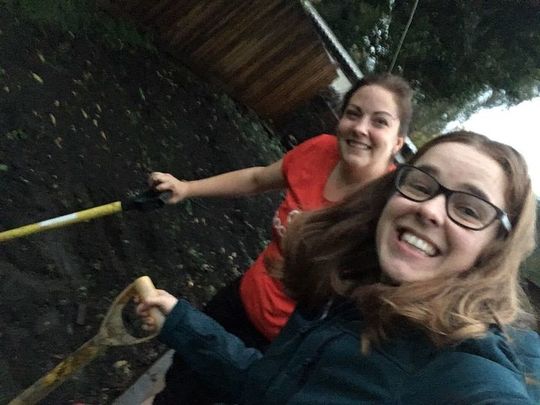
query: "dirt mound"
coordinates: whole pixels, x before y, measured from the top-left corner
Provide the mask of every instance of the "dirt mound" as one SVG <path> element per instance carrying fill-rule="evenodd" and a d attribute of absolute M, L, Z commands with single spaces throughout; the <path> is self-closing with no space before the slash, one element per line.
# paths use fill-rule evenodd
<path fill-rule="evenodd" d="M 163 55 L 144 50 L 112 49 L 89 37 L 37 28 L 0 8 L 0 231 L 115 201 L 145 189 L 146 174 L 153 170 L 169 171 L 188 180 L 238 168 L 272 162 L 282 153 L 278 142 L 258 118 Z M 246 200 L 213 200 L 195 201 L 149 213 L 129 212 L 1 243 L 0 249 L 0 403 L 4 403 L 48 371 L 95 334 L 113 298 L 137 276 L 150 274 L 156 285 L 186 297 L 197 305 L 207 300 L 215 290 L 240 274 L 265 244 L 278 195 L 267 195 Z M 165 348 L 154 342 L 139 346 L 111 349 L 53 392 L 43 403 L 54 404 L 80 402 L 96 404 L 111 403 Z"/>

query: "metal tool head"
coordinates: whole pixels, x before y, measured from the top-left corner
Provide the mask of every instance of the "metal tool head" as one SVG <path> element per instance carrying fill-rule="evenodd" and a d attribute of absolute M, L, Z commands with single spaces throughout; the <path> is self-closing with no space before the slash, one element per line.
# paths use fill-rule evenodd
<path fill-rule="evenodd" d="M 143 192 L 130 198 L 126 199 L 122 201 L 122 206 L 123 210 L 136 210 L 145 212 L 150 211 L 161 208 L 165 205 L 165 202 L 169 199 L 171 195 L 171 191 L 159 192 L 152 189 Z"/>

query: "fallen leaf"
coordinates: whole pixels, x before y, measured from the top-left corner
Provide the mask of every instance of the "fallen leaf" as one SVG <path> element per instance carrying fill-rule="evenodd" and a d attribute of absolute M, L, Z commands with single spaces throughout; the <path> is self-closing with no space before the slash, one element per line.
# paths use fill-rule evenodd
<path fill-rule="evenodd" d="M 128 361 L 124 360 L 117 360 L 113 365 L 114 368 L 123 368 L 130 365 L 129 364 Z"/>
<path fill-rule="evenodd" d="M 138 91 L 139 89 L 139 94 L 140 96 L 143 101 L 146 101 L 146 98 L 144 93 L 142 89 L 139 86 Z"/>
<path fill-rule="evenodd" d="M 32 78 L 41 84 L 45 83 L 44 82 L 42 78 L 40 76 L 33 72 L 31 72 L 31 74 Z"/>

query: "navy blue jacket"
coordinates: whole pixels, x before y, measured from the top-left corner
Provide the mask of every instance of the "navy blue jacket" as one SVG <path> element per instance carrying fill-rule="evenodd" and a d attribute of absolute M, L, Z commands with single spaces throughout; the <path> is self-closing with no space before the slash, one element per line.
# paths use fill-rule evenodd
<path fill-rule="evenodd" d="M 373 348 L 368 355 L 361 355 L 359 338 L 362 322 L 357 311 L 352 304 L 342 303 L 331 308 L 326 316 L 310 317 L 297 309 L 281 333 L 264 355 L 255 349 L 246 348 L 240 340 L 228 333 L 213 320 L 195 309 L 187 301 L 181 300 L 168 316 L 159 339 L 176 350 L 205 381 L 223 394 L 223 400 L 243 404 L 468 404 L 540 404 L 540 337 L 534 332 L 511 329 L 511 341 L 494 327 L 485 338 L 468 340 L 456 346 L 442 349 L 435 348 L 421 332 L 412 332 Z"/>

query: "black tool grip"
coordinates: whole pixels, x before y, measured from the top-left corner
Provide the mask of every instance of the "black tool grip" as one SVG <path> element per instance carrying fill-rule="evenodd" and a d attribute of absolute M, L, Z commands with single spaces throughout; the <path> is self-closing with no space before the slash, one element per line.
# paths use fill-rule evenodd
<path fill-rule="evenodd" d="M 122 206 L 123 210 L 136 210 L 146 212 L 158 209 L 163 207 L 171 195 L 170 191 L 163 192 L 159 192 L 152 189 L 149 189 L 135 196 L 122 201 Z"/>

